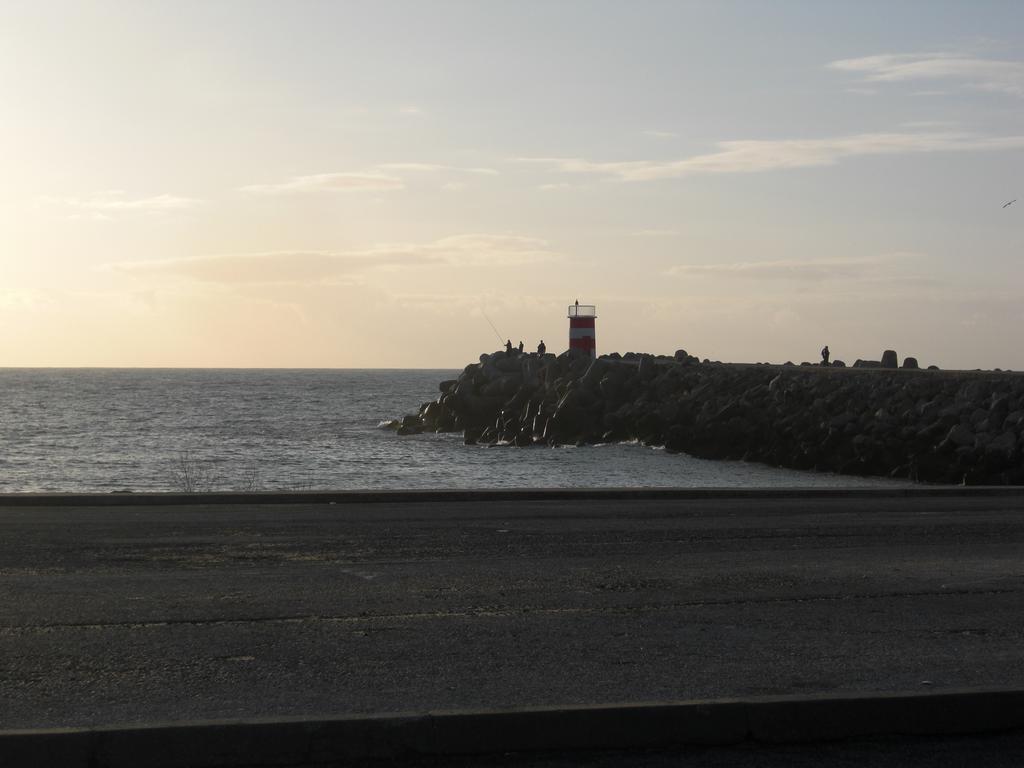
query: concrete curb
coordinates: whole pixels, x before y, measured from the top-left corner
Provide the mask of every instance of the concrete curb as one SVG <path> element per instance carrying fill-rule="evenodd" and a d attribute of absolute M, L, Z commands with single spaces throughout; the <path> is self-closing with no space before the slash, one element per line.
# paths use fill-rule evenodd
<path fill-rule="evenodd" d="M 393 503 L 440 503 L 519 501 L 565 501 L 749 499 L 834 499 L 857 498 L 873 499 L 914 498 L 1024 497 L 1024 486 L 916 486 L 903 488 L 859 488 L 849 489 L 815 488 L 615 488 L 416 490 L 386 490 L 181 493 L 36 493 L 0 494 L 0 508 L 34 506 L 51 507 L 68 506 L 91 507 L 152 506 L 344 504 Z"/>
<path fill-rule="evenodd" d="M 982 733 L 1024 729 L 1024 690 L 968 690 L 939 693 L 792 697 L 482 711 L 458 711 L 318 718 L 258 719 L 96 728 L 0 731 L 0 765 L 16 768 L 23 766 L 58 765 L 70 768 L 131 768 L 142 765 L 165 768 L 180 766 L 296 766 L 378 759 L 518 752 L 653 748 L 692 745 L 731 745 L 744 742 L 795 743 L 870 737 L 916 736 Z"/>

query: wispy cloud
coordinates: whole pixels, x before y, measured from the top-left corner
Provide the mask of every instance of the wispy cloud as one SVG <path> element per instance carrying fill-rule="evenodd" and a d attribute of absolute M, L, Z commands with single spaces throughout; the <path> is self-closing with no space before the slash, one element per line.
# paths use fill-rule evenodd
<path fill-rule="evenodd" d="M 403 115 L 410 116 L 418 116 L 424 114 L 422 109 L 414 105 L 407 105 L 399 108 L 398 112 Z"/>
<path fill-rule="evenodd" d="M 440 263 L 461 266 L 513 266 L 557 260 L 562 257 L 550 248 L 548 242 L 536 238 L 512 235 L 465 234 L 442 238 L 427 244 L 383 244 L 359 253 L 366 257 L 389 260 L 398 259 L 428 263 Z"/>
<path fill-rule="evenodd" d="M 163 194 L 154 196 L 133 198 L 127 197 L 122 190 L 109 190 L 87 198 L 73 197 L 43 197 L 38 200 L 43 205 L 64 209 L 68 214 L 68 218 L 77 219 L 110 220 L 118 215 L 135 214 L 154 214 L 189 209 L 201 205 L 204 201 L 199 199 Z"/>
<path fill-rule="evenodd" d="M 949 129 L 957 126 L 957 122 L 949 120 L 923 120 L 921 121 L 908 121 L 901 124 L 902 127 L 912 129 Z"/>
<path fill-rule="evenodd" d="M 242 254 L 209 255 L 145 261 L 122 262 L 109 265 L 112 270 L 136 275 L 177 276 L 200 282 L 242 284 L 275 283 L 280 284 L 319 282 L 370 266 L 367 260 L 355 256 L 315 251 L 297 251 Z"/>
<path fill-rule="evenodd" d="M 55 304 L 53 297 L 33 290 L 0 290 L 0 310 L 14 310 L 18 312 L 33 311 L 49 308 Z"/>
<path fill-rule="evenodd" d="M 397 174 L 416 173 L 450 173 L 480 175 L 498 175 L 497 169 L 483 167 L 464 167 L 422 162 L 391 162 L 377 165 L 363 171 L 321 173 L 293 177 L 282 182 L 246 185 L 238 189 L 243 192 L 261 195 L 277 195 L 369 191 L 392 191 L 405 189 L 405 181 Z"/>
<path fill-rule="evenodd" d="M 862 75 L 865 80 L 873 82 L 904 82 L 933 80 L 948 80 L 961 82 L 968 87 L 1011 94 L 1017 96 L 1024 96 L 1024 62 L 979 58 L 955 52 L 911 53 L 884 54 L 833 61 L 828 66 L 833 69 Z"/>
<path fill-rule="evenodd" d="M 107 265 L 106 269 L 139 276 L 164 276 L 182 278 L 198 282 L 240 285 L 247 284 L 304 284 L 330 282 L 344 276 L 373 269 L 437 265 L 494 267 L 536 263 L 561 258 L 545 241 L 534 238 L 510 235 L 464 234 L 419 244 L 399 243 L 377 245 L 367 249 L 340 252 L 328 251 L 284 251 L 260 253 L 207 255 L 144 261 L 121 262 Z"/>
<path fill-rule="evenodd" d="M 678 136 L 676 132 L 661 130 L 646 130 L 642 132 L 645 136 L 662 139 L 674 138 Z"/>
<path fill-rule="evenodd" d="M 938 152 L 993 151 L 1024 148 L 1024 135 L 995 137 L 964 133 L 894 133 L 859 134 L 819 139 L 747 140 L 719 142 L 718 151 L 672 161 L 617 161 L 607 162 L 565 157 L 519 158 L 517 162 L 538 164 L 560 172 L 574 174 L 593 174 L 625 181 L 644 181 L 710 174 L 749 173 L 836 165 L 840 160 L 856 157 Z"/>
<path fill-rule="evenodd" d="M 854 258 L 756 261 L 713 264 L 678 265 L 667 270 L 667 274 L 677 276 L 722 276 L 761 280 L 786 280 L 802 282 L 815 282 L 831 280 L 877 281 L 879 270 L 920 256 L 912 253 L 896 252 L 877 256 Z M 913 276 L 886 276 L 885 282 L 899 281 L 920 284 L 923 279 Z"/>
<path fill-rule="evenodd" d="M 561 172 L 576 174 L 595 174 L 628 178 L 631 174 L 640 172 L 654 164 L 646 161 L 621 161 L 617 162 L 595 161 L 582 158 L 552 157 L 515 157 L 512 162 L 545 166 Z"/>
<path fill-rule="evenodd" d="M 678 230 L 670 229 L 644 229 L 642 230 L 635 231 L 631 234 L 638 237 L 653 238 L 675 237 L 680 234 Z"/>
<path fill-rule="evenodd" d="M 484 167 L 466 167 L 429 163 L 407 162 L 394 162 L 377 165 L 377 169 L 387 171 L 436 172 L 448 171 L 471 174 L 486 175 L 497 175 L 498 171 L 492 168 Z"/>
<path fill-rule="evenodd" d="M 377 173 L 323 173 L 293 177 L 283 182 L 247 185 L 239 189 L 244 192 L 265 195 L 294 194 L 320 192 L 342 192 L 368 190 L 377 191 L 400 190 L 404 188 L 402 180 L 396 177 Z"/>

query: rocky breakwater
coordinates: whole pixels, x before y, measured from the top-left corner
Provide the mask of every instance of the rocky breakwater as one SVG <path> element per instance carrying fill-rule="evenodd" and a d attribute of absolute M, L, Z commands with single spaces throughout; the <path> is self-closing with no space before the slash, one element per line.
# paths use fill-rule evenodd
<path fill-rule="evenodd" d="M 391 425 L 401 434 L 461 431 L 467 444 L 530 446 L 632 441 L 706 458 L 748 460 L 784 467 L 945 483 L 1024 484 L 1024 376 L 999 372 L 958 372 L 933 370 L 725 364 L 702 362 L 680 350 L 674 357 L 633 354 L 590 357 L 495 353 L 483 355 L 456 379 L 440 383 L 440 397 Z"/>

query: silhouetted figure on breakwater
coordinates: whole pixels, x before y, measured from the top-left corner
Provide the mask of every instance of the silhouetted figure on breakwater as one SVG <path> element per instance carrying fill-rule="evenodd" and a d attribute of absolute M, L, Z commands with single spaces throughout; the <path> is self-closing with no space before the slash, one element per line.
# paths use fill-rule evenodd
<path fill-rule="evenodd" d="M 822 363 L 820 364 L 824 367 L 829 366 L 830 351 L 827 345 L 821 350 Z"/>
<path fill-rule="evenodd" d="M 522 354 L 524 350 L 524 342 L 521 340 L 518 345 L 518 351 L 521 355 Z"/>
<path fill-rule="evenodd" d="M 542 339 L 537 348 L 537 354 L 543 356 L 546 352 L 546 346 Z"/>
<path fill-rule="evenodd" d="M 513 346 L 510 339 L 507 339 L 505 346 L 505 350 L 506 356 L 511 356 L 513 348 Z"/>

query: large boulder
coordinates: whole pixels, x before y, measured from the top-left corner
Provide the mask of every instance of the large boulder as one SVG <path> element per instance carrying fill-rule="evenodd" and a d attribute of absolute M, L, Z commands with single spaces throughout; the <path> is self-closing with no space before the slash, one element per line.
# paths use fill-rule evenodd
<path fill-rule="evenodd" d="M 880 363 L 881 367 L 887 369 L 894 369 L 898 368 L 898 360 L 897 353 L 893 350 L 885 350 L 882 355 Z"/>
<path fill-rule="evenodd" d="M 973 446 L 975 442 L 975 434 L 966 426 L 962 424 L 955 424 L 949 431 L 945 439 L 944 443 L 953 447 L 958 448 L 965 446 Z"/>
<path fill-rule="evenodd" d="M 419 415 L 410 414 L 403 418 L 400 425 L 397 430 L 397 434 L 404 436 L 422 433 L 424 429 L 423 421 Z"/>

